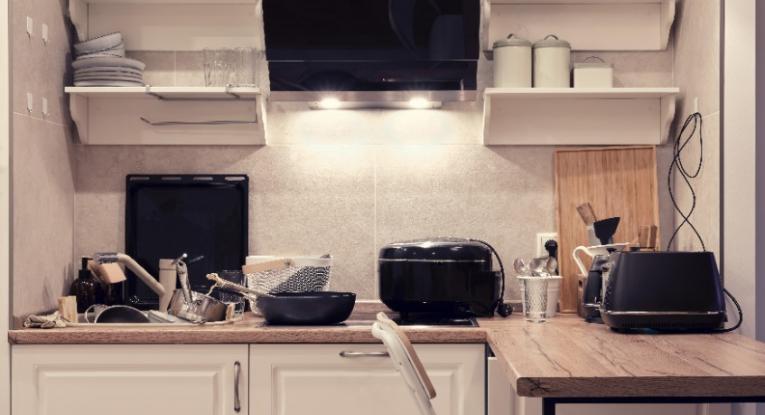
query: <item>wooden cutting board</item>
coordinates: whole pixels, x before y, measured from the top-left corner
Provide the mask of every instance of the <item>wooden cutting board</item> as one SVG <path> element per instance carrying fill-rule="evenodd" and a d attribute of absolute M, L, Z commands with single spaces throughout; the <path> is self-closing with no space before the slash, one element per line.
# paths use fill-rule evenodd
<path fill-rule="evenodd" d="M 561 289 L 561 312 L 577 312 L 578 299 L 579 271 L 572 258 L 572 250 L 578 245 L 589 245 L 586 227 L 575 207 L 587 202 L 591 203 L 598 220 L 616 216 L 622 217 L 613 242 L 629 242 L 636 239 L 641 225 L 659 225 L 658 191 L 655 147 L 619 147 L 615 148 L 590 148 L 558 150 L 555 155 L 555 180 L 559 242 L 560 271 L 563 278 Z"/>

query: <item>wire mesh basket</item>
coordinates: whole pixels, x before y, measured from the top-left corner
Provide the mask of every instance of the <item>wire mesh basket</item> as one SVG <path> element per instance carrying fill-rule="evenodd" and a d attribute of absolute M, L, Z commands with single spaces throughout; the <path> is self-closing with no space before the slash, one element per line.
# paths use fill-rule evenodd
<path fill-rule="evenodd" d="M 248 273 L 246 277 L 248 287 L 262 292 L 273 293 L 328 291 L 330 282 L 332 261 L 331 257 L 299 257 L 290 259 L 290 265 L 285 268 L 260 272 Z M 251 310 L 258 312 L 254 302 L 250 301 Z"/>

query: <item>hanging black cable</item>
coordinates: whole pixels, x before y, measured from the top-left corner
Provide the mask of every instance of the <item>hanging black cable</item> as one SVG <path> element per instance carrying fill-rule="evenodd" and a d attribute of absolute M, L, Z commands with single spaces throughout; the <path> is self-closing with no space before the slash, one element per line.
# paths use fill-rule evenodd
<path fill-rule="evenodd" d="M 691 183 L 691 179 L 697 179 L 700 173 L 703 165 L 703 119 L 701 114 L 697 112 L 690 115 L 685 121 L 676 140 L 673 144 L 673 158 L 668 173 L 667 182 L 670 198 L 675 211 L 679 213 L 683 220 L 675 229 L 667 243 L 667 251 L 671 250 L 673 244 L 680 230 L 686 225 L 690 227 L 700 242 L 703 251 L 706 251 L 706 245 L 700 233 L 690 219 L 696 208 L 697 204 L 697 195 Z M 680 176 L 687 186 L 691 194 L 692 203 L 690 208 L 686 214 L 679 205 L 675 196 L 675 189 L 673 185 L 673 176 L 675 171 L 678 171 Z M 684 165 L 681 157 L 683 151 L 695 136 L 698 131 L 699 153 L 698 164 L 692 173 Z M 689 133 L 686 138 L 686 132 L 688 128 L 692 128 Z"/>
<path fill-rule="evenodd" d="M 679 232 L 684 226 L 688 226 L 699 240 L 702 250 L 706 252 L 706 245 L 699 231 L 690 219 L 697 206 L 697 196 L 691 180 L 699 177 L 703 166 L 703 117 L 699 112 L 695 112 L 686 119 L 673 145 L 673 156 L 668 173 L 667 182 L 670 198 L 675 211 L 679 213 L 683 220 L 675 229 L 667 244 L 667 251 L 670 251 Z M 692 201 L 690 209 L 685 213 L 680 207 L 675 196 L 675 189 L 673 185 L 673 177 L 676 170 L 690 192 Z M 683 151 L 697 135 L 699 142 L 699 150 L 698 163 L 693 171 L 688 170 L 682 160 Z M 724 294 L 729 298 L 736 307 L 739 317 L 738 321 L 734 326 L 713 331 L 719 333 L 730 332 L 739 328 L 743 321 L 743 311 L 738 301 L 727 289 L 723 289 Z"/>

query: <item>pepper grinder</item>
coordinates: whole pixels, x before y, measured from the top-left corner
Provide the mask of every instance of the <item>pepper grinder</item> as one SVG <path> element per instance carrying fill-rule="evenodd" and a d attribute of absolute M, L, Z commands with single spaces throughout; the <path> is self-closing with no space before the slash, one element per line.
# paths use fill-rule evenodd
<path fill-rule="evenodd" d="M 105 295 L 104 290 L 100 282 L 91 271 L 88 266 L 89 261 L 93 259 L 89 257 L 81 257 L 81 269 L 79 270 L 78 277 L 72 284 L 70 290 L 70 295 L 77 297 L 77 309 L 78 313 L 83 313 L 91 306 L 97 304 L 103 304 L 105 301 Z"/>
<path fill-rule="evenodd" d="M 559 262 L 557 262 L 558 258 L 557 254 L 558 248 L 558 242 L 552 239 L 545 242 L 544 247 L 547 252 L 549 256 L 556 259 L 556 263 L 554 275 L 560 275 L 558 267 Z"/>

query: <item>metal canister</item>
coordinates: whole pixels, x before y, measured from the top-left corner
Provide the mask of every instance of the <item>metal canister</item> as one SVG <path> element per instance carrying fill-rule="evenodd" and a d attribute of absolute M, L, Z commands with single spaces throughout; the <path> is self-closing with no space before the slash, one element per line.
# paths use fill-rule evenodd
<path fill-rule="evenodd" d="M 533 46 L 534 58 L 534 87 L 541 88 L 570 88 L 570 76 L 571 46 L 569 42 L 560 39 L 555 35 L 552 34 L 547 36 L 542 40 L 535 42 Z"/>
<path fill-rule="evenodd" d="M 507 38 L 496 41 L 493 45 L 494 73 L 494 85 L 497 87 L 516 88 L 530 88 L 532 85 L 532 42 L 510 33 Z"/>

